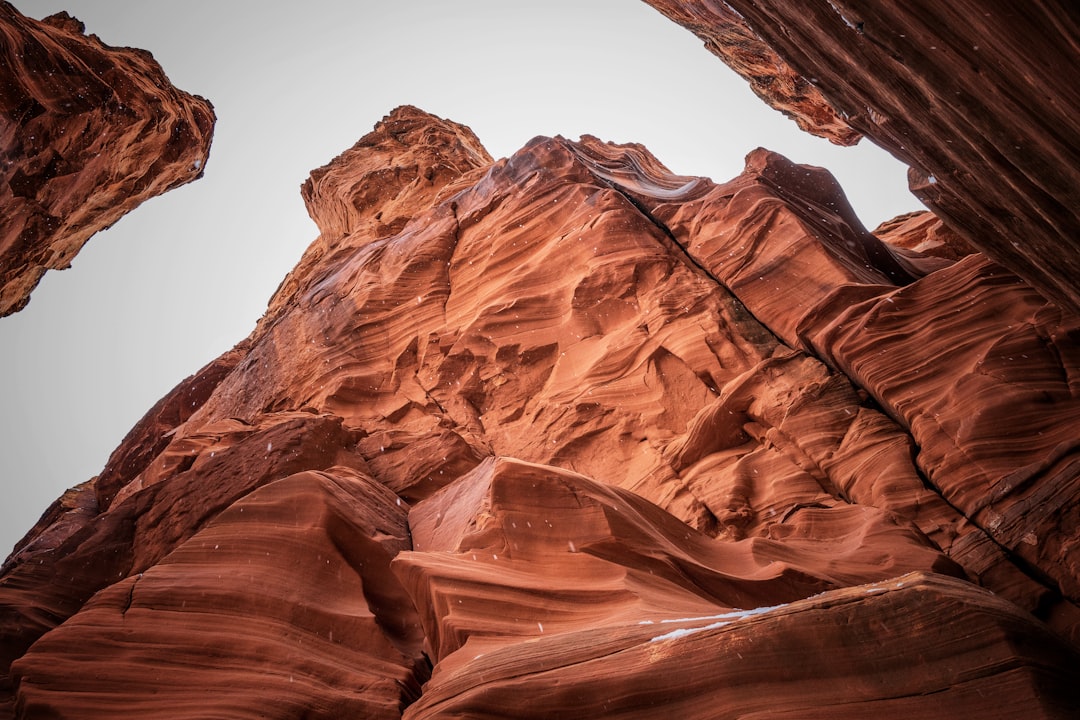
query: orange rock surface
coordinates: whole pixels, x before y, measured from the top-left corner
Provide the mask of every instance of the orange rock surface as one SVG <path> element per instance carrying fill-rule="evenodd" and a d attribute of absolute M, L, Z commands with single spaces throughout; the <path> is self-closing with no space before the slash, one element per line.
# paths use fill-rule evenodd
<path fill-rule="evenodd" d="M 816 118 L 829 111 L 912 167 L 908 180 L 914 193 L 968 242 L 1022 278 L 1058 304 L 1080 313 L 1080 260 L 1075 241 L 1080 229 L 1080 91 L 1075 81 L 1080 43 L 1080 19 L 1070 3 L 1032 2 L 1019 7 L 1010 2 L 857 2 L 837 0 L 809 5 L 791 0 L 646 0 L 654 7 L 701 36 L 714 52 L 731 36 L 746 37 L 756 59 L 748 73 L 739 51 L 717 53 L 755 86 L 812 86 L 821 92 L 806 108 L 788 101 L 788 94 L 759 93 L 774 106 L 803 120 L 800 125 L 831 137 L 839 132 Z"/>
<path fill-rule="evenodd" d="M 993 595 L 961 582 L 915 573 L 887 582 L 836 590 L 792 603 L 690 617 L 612 623 L 603 627 L 536 637 L 512 645 L 464 647 L 459 662 L 437 667 L 420 700 L 404 713 L 409 720 L 450 717 L 503 718 L 507 710 L 521 718 L 588 717 L 648 719 L 666 715 L 688 719 L 733 718 L 949 718 L 961 713 L 989 717 L 1070 717 L 1076 707 L 1065 684 L 1073 658 L 1067 653 L 1051 655 L 1057 641 Z M 934 638 L 941 627 L 965 634 L 965 651 Z M 1040 647 L 1029 655 L 1023 648 Z"/>
<path fill-rule="evenodd" d="M 231 504 L 166 558 L 99 591 L 73 618 L 45 636 L 12 669 L 20 688 L 19 716 L 44 717 L 61 707 L 64 717 L 116 717 L 137 708 L 140 716 L 181 717 L 266 717 L 265 703 L 273 703 L 277 717 L 339 718 L 354 715 L 373 718 L 398 718 L 406 702 L 418 696 L 429 669 L 421 653 L 419 625 L 409 612 L 410 601 L 388 571 L 391 558 L 409 546 L 404 512 L 389 489 L 343 467 L 322 472 L 304 471 L 261 487 Z"/>
<path fill-rule="evenodd" d="M 749 717 L 1067 717 L 1080 700 L 1080 569 L 1077 565 L 1077 320 L 979 253 L 958 261 L 895 248 L 861 227 L 830 174 L 759 149 L 749 153 L 745 173 L 725 184 L 674 175 L 641 146 L 538 137 L 509 158 L 493 161 L 466 127 L 404 106 L 309 180 L 302 192 L 322 233 L 283 283 L 253 334 L 160 400 L 115 451 L 101 475 L 61 498 L 17 547 L 0 574 L 0 641 L 6 716 L 262 717 Z"/>
<path fill-rule="evenodd" d="M 929 211 L 919 211 L 905 214 L 884 222 L 874 230 L 874 235 L 894 248 L 908 249 L 925 256 L 937 257 L 953 260 L 958 260 L 977 251 L 973 248 L 961 237 L 942 223 L 938 217 Z"/>
<path fill-rule="evenodd" d="M 0 225 L 0 317 L 25 307 L 31 292 L 48 269 L 64 269 L 92 235 L 108 227 L 149 198 L 201 177 L 208 155 L 215 118 L 210 102 L 172 87 L 158 63 L 144 50 L 108 47 L 93 35 L 85 36 L 83 24 L 63 12 L 38 22 L 20 14 L 10 3 L 0 0 Z"/>

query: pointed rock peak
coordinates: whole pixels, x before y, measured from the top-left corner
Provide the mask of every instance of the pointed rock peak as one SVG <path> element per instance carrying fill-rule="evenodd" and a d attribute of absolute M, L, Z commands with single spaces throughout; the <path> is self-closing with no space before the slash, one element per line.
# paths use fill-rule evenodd
<path fill-rule="evenodd" d="M 814 227 L 825 236 L 833 236 L 837 248 L 854 255 L 857 264 L 881 273 L 893 283 L 902 285 L 913 281 L 920 273 L 908 264 L 897 259 L 888 247 L 866 229 L 852 207 L 836 178 L 826 169 L 815 166 L 795 163 L 779 153 L 758 147 L 746 156 L 743 178 L 756 179 L 767 184 L 775 195 L 787 203 L 810 227 Z"/>
<path fill-rule="evenodd" d="M 325 241 L 330 242 L 362 230 L 374 239 L 394 234 L 402 228 L 418 207 L 424 207 L 449 183 L 470 171 L 491 164 L 492 158 L 472 131 L 466 126 L 440 118 L 412 106 L 401 106 L 391 112 L 353 146 L 326 165 L 313 171 L 301 190 L 309 214 L 319 227 Z"/>
<path fill-rule="evenodd" d="M 833 175 L 826 169 L 811 165 L 797 164 L 779 153 L 759 147 L 746 154 L 744 174 L 757 175 L 764 179 L 777 189 L 829 208 L 833 211 L 850 217 L 861 228 L 861 224 L 854 215 L 841 187 Z"/>
<path fill-rule="evenodd" d="M 85 24 L 65 11 L 61 11 L 40 20 L 42 24 L 48 25 L 77 35 L 81 35 L 85 34 Z"/>

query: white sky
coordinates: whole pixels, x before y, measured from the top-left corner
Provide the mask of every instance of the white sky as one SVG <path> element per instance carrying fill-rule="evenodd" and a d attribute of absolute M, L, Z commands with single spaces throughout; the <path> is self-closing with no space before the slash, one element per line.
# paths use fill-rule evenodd
<path fill-rule="evenodd" d="M 95 476 L 129 429 L 171 387 L 247 335 L 279 283 L 317 233 L 300 200 L 299 186 L 309 173 L 351 145 L 396 105 L 409 104 L 470 126 L 495 158 L 509 155 L 534 136 L 595 134 L 605 140 L 642 142 L 673 171 L 726 181 L 741 172 L 744 154 L 761 145 L 797 161 L 827 167 L 836 175 L 865 224 L 871 229 L 884 219 L 921 207 L 906 189 L 905 168 L 867 141 L 846 150 L 812 137 L 763 103 L 694 36 L 637 0 L 460 0 L 259 2 L 255 0 L 14 0 L 18 10 L 35 19 L 66 9 L 108 44 L 151 50 L 176 86 L 212 100 L 219 118 L 204 179 L 151 200 L 87 243 L 68 271 L 47 273 L 24 310 L 0 321 L 0 557 L 6 553 L 63 490 Z"/>

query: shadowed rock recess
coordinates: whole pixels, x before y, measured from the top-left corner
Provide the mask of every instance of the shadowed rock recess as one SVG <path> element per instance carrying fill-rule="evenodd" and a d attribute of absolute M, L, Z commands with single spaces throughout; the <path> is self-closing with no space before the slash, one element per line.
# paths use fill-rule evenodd
<path fill-rule="evenodd" d="M 983 255 L 894 249 L 861 226 L 831 175 L 760 149 L 749 153 L 744 174 L 725 184 L 674 175 L 641 146 L 538 137 L 508 159 L 493 161 L 468 128 L 403 106 L 303 185 L 303 196 L 322 233 L 278 290 L 253 334 L 164 397 L 129 434 L 99 476 L 63 495 L 16 548 L 0 575 L 1 717 L 466 718 L 537 717 L 673 718 L 1068 717 L 1080 699 L 1080 587 L 1077 321 Z M 909 248 L 951 242 L 923 219 L 901 218 L 879 234 Z"/>
<path fill-rule="evenodd" d="M 0 318 L 22 309 L 42 276 L 49 269 L 65 269 L 91 236 L 108 227 L 145 200 L 200 177 L 208 156 L 215 117 L 210 102 L 175 89 L 148 51 L 108 47 L 94 35 L 86 36 L 82 23 L 63 12 L 38 21 L 23 16 L 8 3 L 0 0 Z"/>

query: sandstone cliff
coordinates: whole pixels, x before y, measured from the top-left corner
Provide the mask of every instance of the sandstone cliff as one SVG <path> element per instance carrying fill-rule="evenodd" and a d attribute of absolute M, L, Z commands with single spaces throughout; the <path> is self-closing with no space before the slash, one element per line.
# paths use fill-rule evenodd
<path fill-rule="evenodd" d="M 113 48 L 84 33 L 83 24 L 63 12 L 39 22 L 23 16 L 8 3 L 0 0 L 0 249 L 0 317 L 25 307 L 31 292 L 48 269 L 64 269 L 92 235 L 108 227 L 145 200 L 200 177 L 208 155 L 214 121 L 213 109 L 207 100 L 176 90 L 148 52 L 130 48 Z"/>
<path fill-rule="evenodd" d="M 861 226 L 831 175 L 758 148 L 740 176 L 724 184 L 674 175 L 641 146 L 538 137 L 509 158 L 494 161 L 466 127 L 405 106 L 306 182 L 302 193 L 322 233 L 283 283 L 253 334 L 164 397 L 128 435 L 99 476 L 61 497 L 17 547 L 0 574 L 0 717 L 385 717 L 887 717 L 1067 717 L 1080 701 L 1080 632 L 1078 319 L 978 253 L 925 255 L 891 246 Z M 947 236 L 910 217 L 878 233 L 948 246 Z"/>
<path fill-rule="evenodd" d="M 1080 257 L 1076 239 L 1080 234 L 1080 90 L 1080 19 L 1075 4 L 1052 2 L 856 2 L 845 0 L 806 3 L 789 0 L 646 0 L 654 7 L 705 39 L 706 46 L 749 80 L 760 96 L 798 121 L 801 127 L 846 145 L 861 132 L 908 164 L 911 190 L 965 240 L 1071 312 L 1080 312 Z"/>

